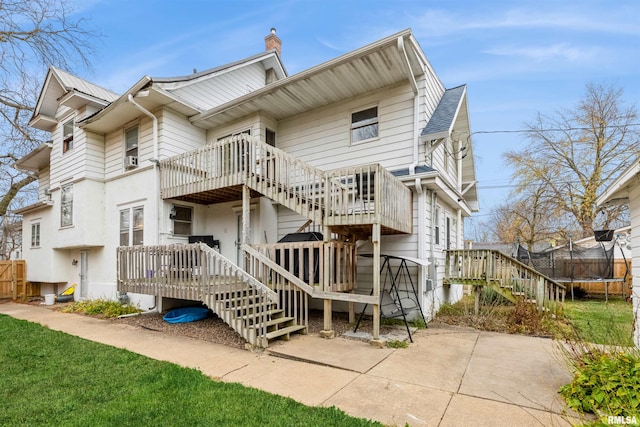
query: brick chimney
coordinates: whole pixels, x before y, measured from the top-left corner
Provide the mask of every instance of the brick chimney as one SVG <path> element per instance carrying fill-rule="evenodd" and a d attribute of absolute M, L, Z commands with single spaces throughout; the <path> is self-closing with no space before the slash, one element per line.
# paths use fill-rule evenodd
<path fill-rule="evenodd" d="M 281 47 L 282 43 L 278 36 L 276 34 L 276 30 L 275 28 L 271 28 L 270 33 L 269 35 L 265 37 L 265 50 L 270 51 L 268 50 L 276 49 L 277 52 L 280 57 L 281 53 Z"/>

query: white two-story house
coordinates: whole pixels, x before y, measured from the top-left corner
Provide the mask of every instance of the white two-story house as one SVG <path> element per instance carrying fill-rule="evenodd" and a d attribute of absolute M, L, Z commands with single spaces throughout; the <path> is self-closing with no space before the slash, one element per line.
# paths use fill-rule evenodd
<path fill-rule="evenodd" d="M 202 300 L 232 325 L 246 320 L 248 310 L 236 314 L 225 311 L 233 304 L 219 296 L 233 275 L 233 286 L 249 286 L 270 304 L 288 305 L 295 294 L 295 318 L 314 306 L 325 309 L 325 330 L 330 334 L 332 310 L 369 311 L 377 320 L 386 286 L 384 263 L 407 259 L 412 288 L 398 282 L 399 292 L 391 296 L 412 298 L 428 320 L 442 303 L 456 301 L 462 294 L 462 286 L 442 284 L 444 250 L 463 247 L 463 219 L 478 209 L 473 150 L 465 85 L 445 89 L 410 30 L 405 30 L 289 77 L 280 56 L 281 43 L 274 30 L 266 37 L 266 51 L 233 63 L 182 77 L 156 78 L 144 76 L 123 94 L 116 94 L 51 66 L 31 121 L 32 127 L 51 132 L 51 140 L 17 162 L 16 167 L 39 174 L 40 201 L 17 211 L 23 215 L 23 238 L 28 280 L 41 283 L 44 294 L 76 283 L 76 298 L 115 298 L 124 293 L 143 309 L 162 308 L 166 298 Z M 272 310 L 262 314 L 273 332 Z M 203 245 L 174 246 L 202 240 Z"/>

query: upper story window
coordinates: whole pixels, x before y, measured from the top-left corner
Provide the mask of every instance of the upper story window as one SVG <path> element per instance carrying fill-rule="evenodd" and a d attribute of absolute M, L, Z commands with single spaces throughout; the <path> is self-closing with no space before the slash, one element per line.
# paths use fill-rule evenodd
<path fill-rule="evenodd" d="M 434 219 L 433 218 L 434 224 L 434 243 L 437 245 L 441 244 L 440 243 L 440 218 L 441 214 L 440 212 L 440 208 L 436 206 L 435 210 Z"/>
<path fill-rule="evenodd" d="M 192 234 L 192 208 L 190 207 L 180 206 L 174 205 L 171 212 L 170 217 L 173 221 L 173 225 L 174 235 L 185 235 L 187 236 Z"/>
<path fill-rule="evenodd" d="M 61 187 L 61 221 L 60 223 L 61 227 L 65 227 L 73 225 L 73 184 L 68 184 Z"/>
<path fill-rule="evenodd" d="M 124 161 L 125 169 L 129 169 L 134 168 L 138 166 L 138 157 L 139 135 L 139 126 L 134 127 L 130 128 L 125 131 L 125 156 Z"/>
<path fill-rule="evenodd" d="M 31 246 L 32 248 L 39 247 L 40 245 L 40 223 L 33 223 L 31 226 Z"/>
<path fill-rule="evenodd" d="M 352 113 L 351 118 L 351 142 L 353 143 L 378 137 L 378 107 L 373 107 L 367 109 Z"/>
<path fill-rule="evenodd" d="M 63 154 L 73 148 L 74 130 L 74 120 L 72 119 L 63 124 L 63 133 L 62 148 Z"/>

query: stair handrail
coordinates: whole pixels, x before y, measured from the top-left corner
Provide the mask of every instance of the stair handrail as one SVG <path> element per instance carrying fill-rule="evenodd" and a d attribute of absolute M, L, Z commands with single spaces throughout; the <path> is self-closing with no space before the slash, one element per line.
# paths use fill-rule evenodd
<path fill-rule="evenodd" d="M 456 276 L 451 274 L 451 270 L 455 270 L 458 266 L 452 265 L 452 257 L 458 253 L 464 270 L 465 258 L 477 254 L 477 259 L 486 259 L 487 261 L 483 268 L 476 270 L 475 273 L 483 273 L 485 277 L 470 277 L 464 274 L 460 274 L 460 279 L 475 280 L 484 280 L 487 284 L 496 280 L 504 280 L 513 278 L 499 277 L 495 274 L 495 259 L 499 258 L 518 268 L 522 271 L 526 271 L 534 279 L 538 281 L 538 285 L 531 288 L 536 296 L 537 302 L 540 307 L 557 302 L 561 296 L 563 302 L 566 289 L 564 285 L 541 273 L 529 266 L 508 255 L 501 251 L 493 249 L 452 249 L 446 251 L 446 259 L 445 278 L 449 279 Z M 539 282 L 543 279 L 543 285 Z M 488 260 L 492 260 L 489 264 Z"/>
<path fill-rule="evenodd" d="M 241 249 L 251 257 L 256 259 L 267 266 L 270 270 L 276 273 L 305 292 L 310 296 L 313 296 L 314 288 L 278 264 L 249 245 L 244 244 Z"/>
<path fill-rule="evenodd" d="M 243 269 L 231 261 L 216 250 L 203 243 L 195 243 L 191 245 L 197 245 L 199 249 L 213 259 L 218 260 L 227 268 L 233 273 L 241 276 L 242 280 L 257 290 L 258 292 L 267 297 L 270 302 L 278 303 L 278 296 L 274 291 Z"/>
<path fill-rule="evenodd" d="M 282 297 L 288 302 L 286 304 L 282 304 L 280 308 L 284 310 L 286 316 L 292 317 L 297 325 L 302 325 L 308 328 L 309 308 L 309 302 L 308 297 L 313 295 L 313 288 L 297 277 L 267 257 L 251 246 L 244 244 L 242 250 L 247 258 L 246 263 L 246 267 L 259 281 L 269 283 L 276 293 L 281 292 L 290 294 Z M 280 277 L 285 280 L 279 280 L 274 274 Z M 266 269 L 262 268 L 263 265 Z"/>

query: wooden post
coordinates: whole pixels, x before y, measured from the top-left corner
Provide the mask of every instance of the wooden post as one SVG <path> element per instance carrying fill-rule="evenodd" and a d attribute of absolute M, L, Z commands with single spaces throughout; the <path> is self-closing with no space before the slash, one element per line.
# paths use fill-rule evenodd
<path fill-rule="evenodd" d="M 326 292 L 330 291 L 330 277 L 331 273 L 330 256 L 330 230 L 328 226 L 323 226 L 323 250 L 324 254 L 323 259 L 323 277 L 322 290 Z M 324 299 L 324 316 L 323 329 L 319 334 L 324 338 L 334 338 L 335 334 L 332 325 L 332 301 L 329 299 Z"/>
<path fill-rule="evenodd" d="M 380 256 L 381 254 L 380 247 L 381 227 L 379 222 L 373 224 L 372 229 L 373 260 L 373 294 L 376 298 L 377 303 L 373 305 L 373 343 L 378 343 L 380 340 L 380 307 L 379 303 L 380 299 Z"/>
<path fill-rule="evenodd" d="M 480 306 L 480 301 L 481 291 L 482 287 L 478 286 L 473 286 L 473 290 L 475 299 L 474 306 L 474 314 L 477 315 L 479 314 Z"/>
<path fill-rule="evenodd" d="M 245 185 L 243 185 L 242 190 L 242 234 L 241 239 L 242 245 L 249 244 L 250 222 L 250 192 L 249 188 Z M 241 251 L 242 257 L 240 261 L 240 267 L 244 267 L 244 255 Z"/>

